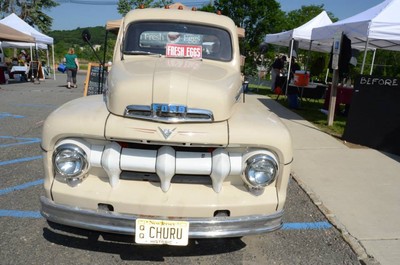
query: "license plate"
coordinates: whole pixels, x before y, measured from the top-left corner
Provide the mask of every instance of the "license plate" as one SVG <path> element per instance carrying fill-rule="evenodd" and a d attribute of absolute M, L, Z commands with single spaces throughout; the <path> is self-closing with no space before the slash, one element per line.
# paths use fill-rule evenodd
<path fill-rule="evenodd" d="M 160 245 L 164 244 L 171 245 L 185 246 L 188 244 L 189 222 L 183 221 L 156 220 L 144 219 L 136 219 L 136 225 L 135 242 L 138 244 L 155 244 Z"/>

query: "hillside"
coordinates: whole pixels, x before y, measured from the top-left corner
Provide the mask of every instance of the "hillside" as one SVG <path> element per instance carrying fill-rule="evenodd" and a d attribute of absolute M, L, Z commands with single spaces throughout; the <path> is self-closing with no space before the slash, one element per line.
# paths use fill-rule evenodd
<path fill-rule="evenodd" d="M 103 59 L 103 49 L 105 41 L 106 32 L 105 27 L 101 26 L 95 27 L 78 28 L 74 30 L 58 30 L 50 31 L 47 35 L 54 39 L 55 55 L 56 61 L 61 61 L 67 51 L 71 47 L 75 48 L 75 51 L 79 58 L 84 61 L 97 61 L 96 57 L 90 47 L 82 38 L 82 32 L 85 30 L 89 30 L 91 37 L 90 43 L 94 46 L 100 45 L 102 47 L 97 52 L 99 57 Z M 108 42 L 106 60 L 111 60 L 112 56 L 113 47 L 115 43 L 116 35 L 112 33 L 108 33 Z"/>
<path fill-rule="evenodd" d="M 54 42 L 56 46 L 60 42 L 82 46 L 87 45 L 82 39 L 81 34 L 85 29 L 90 31 L 91 35 L 91 43 L 94 45 L 104 45 L 104 39 L 106 34 L 105 27 L 101 26 L 96 27 L 78 28 L 74 30 L 57 30 L 51 31 L 47 34 L 54 38 Z M 115 39 L 116 36 L 113 34 L 109 34 L 108 36 Z"/>

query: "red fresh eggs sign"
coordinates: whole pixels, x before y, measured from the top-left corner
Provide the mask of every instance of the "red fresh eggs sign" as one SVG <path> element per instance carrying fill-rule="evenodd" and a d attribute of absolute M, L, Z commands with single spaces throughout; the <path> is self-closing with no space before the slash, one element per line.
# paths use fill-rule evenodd
<path fill-rule="evenodd" d="M 192 45 L 172 44 L 167 44 L 166 47 L 166 57 L 173 57 L 186 58 L 184 57 L 193 58 L 202 58 L 202 46 L 198 45 Z"/>

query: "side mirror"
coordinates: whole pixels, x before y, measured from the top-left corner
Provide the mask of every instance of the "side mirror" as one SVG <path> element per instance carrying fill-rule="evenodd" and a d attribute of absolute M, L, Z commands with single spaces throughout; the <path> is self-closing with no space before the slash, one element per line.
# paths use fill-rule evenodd
<path fill-rule="evenodd" d="M 259 50 L 261 54 L 266 52 L 268 47 L 267 44 L 268 43 L 263 43 L 259 46 Z"/>
<path fill-rule="evenodd" d="M 85 29 L 86 30 L 83 30 L 81 34 L 83 41 L 85 41 L 88 45 L 89 43 L 89 45 L 92 50 L 94 54 L 97 58 L 100 64 L 100 65 L 104 65 L 104 62 L 101 60 L 90 42 L 91 38 L 91 34 L 90 34 L 89 30 Z"/>
<path fill-rule="evenodd" d="M 91 39 L 91 35 L 89 31 L 90 30 L 84 29 L 86 30 L 83 30 L 81 35 L 83 40 L 84 40 L 84 41 L 89 43 Z"/>

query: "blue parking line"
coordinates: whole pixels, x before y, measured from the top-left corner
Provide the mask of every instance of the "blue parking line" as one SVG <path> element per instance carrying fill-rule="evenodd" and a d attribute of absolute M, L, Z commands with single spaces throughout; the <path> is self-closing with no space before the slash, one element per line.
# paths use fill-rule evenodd
<path fill-rule="evenodd" d="M 0 119 L 11 117 L 12 118 L 24 118 L 24 116 L 20 115 L 15 115 L 10 113 L 0 112 Z"/>
<path fill-rule="evenodd" d="M 0 140 L 2 139 L 9 140 L 9 139 L 13 140 L 17 140 L 19 142 L 7 144 L 0 144 L 0 148 L 3 148 L 17 145 L 21 145 L 28 144 L 37 143 L 41 142 L 41 139 L 39 138 L 24 138 L 20 137 L 6 136 L 0 136 Z"/>
<path fill-rule="evenodd" d="M 3 189 L 0 190 L 0 196 L 14 191 L 21 190 L 34 186 L 40 185 L 44 183 L 44 180 L 42 179 L 41 179 L 34 181 L 25 183 L 20 185 L 15 186 Z"/>
<path fill-rule="evenodd" d="M 282 229 L 285 230 L 311 230 L 328 229 L 332 227 L 332 226 L 329 222 L 325 221 L 326 222 L 319 222 L 301 223 L 284 223 Z"/>
<path fill-rule="evenodd" d="M 12 164 L 18 163 L 31 161 L 33 160 L 42 159 L 42 156 L 36 156 L 32 157 L 29 157 L 16 159 L 12 160 L 4 161 L 0 161 L 0 166 L 2 166 Z"/>
<path fill-rule="evenodd" d="M 0 217 L 6 217 L 25 218 L 36 218 L 34 219 L 42 218 L 42 217 L 39 211 L 27 211 L 9 210 L 0 210 Z"/>

